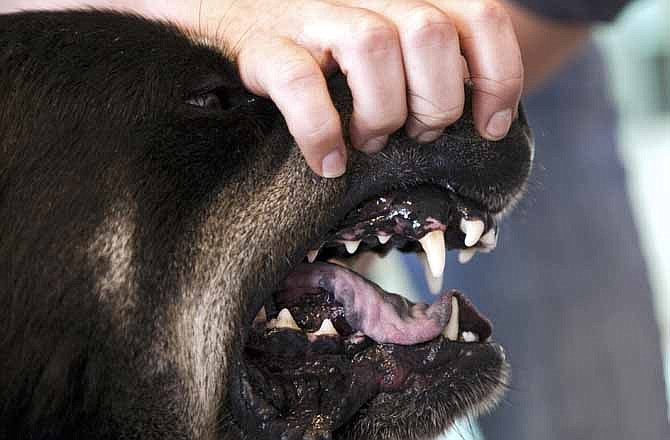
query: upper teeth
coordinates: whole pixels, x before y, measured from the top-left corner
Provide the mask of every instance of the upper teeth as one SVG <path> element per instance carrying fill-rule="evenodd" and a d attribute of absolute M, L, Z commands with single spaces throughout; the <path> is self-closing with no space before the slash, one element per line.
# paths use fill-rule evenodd
<path fill-rule="evenodd" d="M 353 241 L 342 241 L 346 249 L 349 254 L 354 254 L 357 250 L 361 242 L 361 240 L 357 240 Z"/>
<path fill-rule="evenodd" d="M 428 265 L 432 274 L 436 278 L 441 278 L 444 271 L 446 255 L 446 249 L 445 245 L 444 232 L 440 230 L 435 230 L 430 232 L 420 239 L 418 239 L 426 255 Z"/>
<path fill-rule="evenodd" d="M 377 234 L 377 237 L 379 241 L 382 245 L 387 243 L 391 238 L 391 235 L 379 234 Z"/>
<path fill-rule="evenodd" d="M 454 341 L 458 340 L 459 322 L 459 309 L 457 297 L 453 296 L 451 298 L 451 313 L 450 318 L 442 334 L 448 339 Z"/>
<path fill-rule="evenodd" d="M 496 246 L 497 242 L 497 235 L 495 229 L 496 228 L 492 228 L 483 235 L 482 236 L 480 240 L 482 244 L 486 247 L 494 248 Z"/>
<path fill-rule="evenodd" d="M 465 238 L 464 242 L 466 246 L 470 247 L 475 245 L 480 239 L 484 231 L 485 226 L 483 220 L 467 220 L 463 218 L 460 223 L 461 230 L 465 233 Z"/>
<path fill-rule="evenodd" d="M 463 249 L 459 251 L 458 256 L 458 262 L 462 264 L 466 264 L 467 263 L 474 257 L 477 252 L 477 249 L 473 248 L 469 248 L 467 249 Z"/>

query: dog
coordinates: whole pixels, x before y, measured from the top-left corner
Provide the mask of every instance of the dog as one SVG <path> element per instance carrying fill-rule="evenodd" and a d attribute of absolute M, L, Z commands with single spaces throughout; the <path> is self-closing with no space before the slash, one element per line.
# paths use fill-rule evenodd
<path fill-rule="evenodd" d="M 533 138 L 522 111 L 504 141 L 486 142 L 475 130 L 468 100 L 465 115 L 434 142 L 420 145 L 397 131 L 382 152 L 371 156 L 350 149 L 347 175 L 337 179 L 320 179 L 309 170 L 273 103 L 247 93 L 226 53 L 169 24 L 118 13 L 99 11 L 46 12 L 0 15 L 0 437 L 10 439 L 420 439 L 436 437 L 460 417 L 491 409 L 504 390 L 509 372 L 503 350 L 491 338 L 491 325 L 460 292 L 445 290 L 432 305 L 412 303 L 400 295 L 389 293 L 341 263 L 352 253 L 383 253 L 392 248 L 425 254 L 429 270 L 440 276 L 446 250 L 458 250 L 463 260 L 495 248 L 498 220 L 522 196 L 532 166 Z M 351 114 L 352 100 L 344 80 L 337 76 L 330 84 L 332 96 L 345 122 Z"/>

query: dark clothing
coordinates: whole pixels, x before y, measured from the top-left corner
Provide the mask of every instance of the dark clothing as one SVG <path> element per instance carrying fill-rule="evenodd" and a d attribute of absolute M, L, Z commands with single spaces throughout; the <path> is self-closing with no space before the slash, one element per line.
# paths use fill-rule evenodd
<path fill-rule="evenodd" d="M 531 10 L 537 14 L 544 17 L 561 21 L 584 22 L 588 22 L 605 21 L 613 19 L 630 0 L 555 0 L 551 1 L 543 0 L 513 0 L 514 2 Z"/>

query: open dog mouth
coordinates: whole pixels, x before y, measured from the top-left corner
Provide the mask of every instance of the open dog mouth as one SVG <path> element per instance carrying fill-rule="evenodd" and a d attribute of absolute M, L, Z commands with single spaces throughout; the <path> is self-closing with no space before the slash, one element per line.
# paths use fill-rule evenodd
<path fill-rule="evenodd" d="M 346 216 L 339 226 L 320 239 L 267 300 L 250 326 L 244 353 L 244 366 L 239 388 L 246 406 L 240 410 L 257 433 L 268 438 L 329 439 L 352 430 L 362 433 L 373 419 L 375 438 L 385 431 L 393 432 L 393 415 L 402 414 L 401 407 L 410 403 L 436 426 L 426 427 L 426 433 L 436 434 L 457 417 L 490 407 L 500 395 L 506 381 L 507 367 L 503 350 L 491 340 L 492 328 L 490 323 L 463 294 L 455 290 L 448 290 L 436 296 L 432 304 L 413 303 L 401 295 L 388 292 L 346 266 L 346 258 L 363 252 L 386 253 L 392 248 L 423 254 L 428 280 L 440 286 L 447 250 L 458 250 L 460 263 L 468 262 L 477 252 L 489 252 L 496 247 L 498 229 L 495 216 L 459 197 L 456 193 L 433 186 L 422 186 L 392 192 L 365 202 Z M 449 415 L 447 421 L 435 423 L 436 413 Z"/>

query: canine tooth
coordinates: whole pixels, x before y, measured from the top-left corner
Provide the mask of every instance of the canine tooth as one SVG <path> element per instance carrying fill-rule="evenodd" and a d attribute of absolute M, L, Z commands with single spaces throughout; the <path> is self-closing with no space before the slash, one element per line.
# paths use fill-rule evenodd
<path fill-rule="evenodd" d="M 466 220 L 465 218 L 461 218 L 460 227 L 466 236 L 464 241 L 465 245 L 469 247 L 474 246 L 478 242 L 484 231 L 485 226 L 483 220 Z"/>
<path fill-rule="evenodd" d="M 458 339 L 459 323 L 458 325 L 459 315 L 459 310 L 458 301 L 456 297 L 452 296 L 451 301 L 451 315 L 449 321 L 445 327 L 442 333 L 446 338 L 452 341 L 456 341 Z"/>
<path fill-rule="evenodd" d="M 426 255 L 427 261 L 432 274 L 436 278 L 440 278 L 444 272 L 446 253 L 444 234 L 444 232 L 440 230 L 435 230 L 427 234 L 419 240 L 420 243 Z"/>
<path fill-rule="evenodd" d="M 316 259 L 318 255 L 319 250 L 317 248 L 316 250 L 312 250 L 308 251 L 307 256 L 308 261 L 309 263 L 313 263 Z"/>
<path fill-rule="evenodd" d="M 254 322 L 266 322 L 267 320 L 267 316 L 266 311 L 264 305 L 257 314 L 254 319 Z"/>
<path fill-rule="evenodd" d="M 492 228 L 488 231 L 480 238 L 480 242 L 486 247 L 494 248 L 496 246 L 497 242 L 497 236 L 496 232 L 494 228 Z"/>
<path fill-rule="evenodd" d="M 316 336 L 339 336 L 339 334 L 332 323 L 331 319 L 325 318 L 320 327 L 317 331 L 313 333 Z"/>
<path fill-rule="evenodd" d="M 424 269 L 424 274 L 425 278 L 429 291 L 433 294 L 437 294 L 441 292 L 443 284 L 443 276 L 434 277 L 428 264 L 426 254 L 420 256 L 421 261 Z"/>
<path fill-rule="evenodd" d="M 442 276 L 438 277 L 434 277 L 430 274 L 427 273 L 426 279 L 430 292 L 435 295 L 439 294 L 442 290 L 443 282 L 443 278 Z"/>
<path fill-rule="evenodd" d="M 345 240 L 341 241 L 344 245 L 346 249 L 349 254 L 354 254 L 357 250 L 361 242 L 361 240 L 351 241 L 350 241 Z"/>
<path fill-rule="evenodd" d="M 458 256 L 458 262 L 461 264 L 465 264 L 469 262 L 475 255 L 478 251 L 474 248 L 469 248 L 467 249 L 463 249 L 459 251 Z"/>
<path fill-rule="evenodd" d="M 295 321 L 288 309 L 285 308 L 280 311 L 276 320 L 275 327 L 280 328 L 289 328 L 297 330 L 300 330 L 300 328 Z"/>
<path fill-rule="evenodd" d="M 464 331 L 461 335 L 464 341 L 469 343 L 474 342 L 478 342 L 479 338 L 478 334 L 468 331 Z"/>
<path fill-rule="evenodd" d="M 385 244 L 391 239 L 391 235 L 387 235 L 377 234 L 377 238 L 378 238 L 380 244 L 384 245 Z"/>

